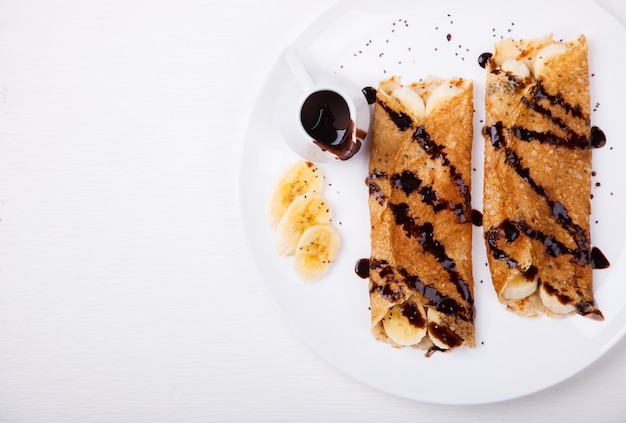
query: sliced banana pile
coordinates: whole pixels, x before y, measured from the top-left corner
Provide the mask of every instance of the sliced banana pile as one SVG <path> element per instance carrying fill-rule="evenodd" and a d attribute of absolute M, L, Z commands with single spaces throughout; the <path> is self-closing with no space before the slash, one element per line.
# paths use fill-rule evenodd
<path fill-rule="evenodd" d="M 551 36 L 547 36 L 537 39 L 524 41 L 516 40 L 511 38 L 503 40 L 496 48 L 495 60 L 492 64 L 504 71 L 523 80 L 530 78 L 538 79 L 544 75 L 547 63 L 555 57 L 564 54 L 567 50 L 567 43 L 554 41 Z"/>
<path fill-rule="evenodd" d="M 322 194 L 324 179 L 322 172 L 317 166 L 310 162 L 304 161 L 298 161 L 291 166 L 281 175 L 272 195 L 268 207 L 268 217 L 270 226 L 275 229 L 275 249 L 281 256 L 294 256 L 294 269 L 299 278 L 306 281 L 312 281 L 321 278 L 328 270 L 334 261 L 340 246 L 340 240 L 338 231 L 332 223 L 332 210 L 327 200 Z"/>
<path fill-rule="evenodd" d="M 402 85 L 400 76 L 394 76 L 393 77 L 381 83 L 380 88 L 393 98 L 414 118 L 416 122 L 421 122 L 434 110 L 440 107 L 454 97 L 463 91 L 458 84 L 462 84 L 462 80 L 454 80 L 446 81 L 440 78 L 434 76 L 430 76 L 420 83 L 415 83 L 408 85 Z"/>

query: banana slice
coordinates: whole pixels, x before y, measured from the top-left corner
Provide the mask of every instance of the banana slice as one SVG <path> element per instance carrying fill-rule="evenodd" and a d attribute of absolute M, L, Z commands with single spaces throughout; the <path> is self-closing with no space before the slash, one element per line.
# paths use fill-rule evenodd
<path fill-rule="evenodd" d="M 528 280 L 525 276 L 520 273 L 516 273 L 511 275 L 505 283 L 501 294 L 508 300 L 521 300 L 533 294 L 537 289 L 538 284 L 536 280 Z"/>
<path fill-rule="evenodd" d="M 547 46 L 541 49 L 537 54 L 534 64 L 533 71 L 535 78 L 539 78 L 543 74 L 547 61 L 553 57 L 564 53 L 568 50 L 565 44 L 559 43 L 555 43 Z"/>
<path fill-rule="evenodd" d="M 441 317 L 441 313 L 434 309 L 429 307 L 427 310 L 428 328 L 428 335 L 435 346 L 443 350 L 445 350 L 457 347 L 463 344 L 464 340 L 454 333 L 450 329 Z"/>
<path fill-rule="evenodd" d="M 397 100 L 417 121 L 421 121 L 423 119 L 425 112 L 425 106 L 424 101 L 420 95 L 409 87 L 402 86 L 397 88 L 396 88 L 391 92 L 391 96 Z"/>
<path fill-rule="evenodd" d="M 577 309 L 571 300 L 565 303 L 561 301 L 557 295 L 550 293 L 546 287 L 545 283 L 541 283 L 539 294 L 541 300 L 545 307 L 555 314 L 560 314 L 564 315 L 572 313 Z"/>
<path fill-rule="evenodd" d="M 288 207 L 294 201 L 296 197 L 309 192 L 322 192 L 324 179 L 321 171 L 317 166 L 310 162 L 304 161 L 298 161 L 285 170 L 279 179 L 271 197 L 268 207 L 268 218 L 270 226 L 275 229 Z"/>
<path fill-rule="evenodd" d="M 553 43 L 552 36 L 550 35 L 545 35 L 545 36 L 526 41 L 509 38 L 502 40 L 496 44 L 495 53 L 492 58 L 496 66 L 501 66 L 505 61 L 510 59 L 517 60 L 524 60 L 532 71 L 534 61 L 537 55 L 538 51 L 544 47 Z"/>
<path fill-rule="evenodd" d="M 532 244 L 530 239 L 526 237 L 516 237 L 515 242 L 520 245 L 517 246 L 516 259 L 519 263 L 518 269 L 512 269 L 501 290 L 500 296 L 508 300 L 517 301 L 524 299 L 534 293 L 537 289 L 538 283 L 537 279 L 539 268 L 535 265 L 536 261 L 532 254 Z"/>
<path fill-rule="evenodd" d="M 508 59 L 503 62 L 501 66 L 501 69 L 514 75 L 523 80 L 531 76 L 530 69 L 521 61 L 512 59 Z"/>
<path fill-rule="evenodd" d="M 455 85 L 445 83 L 440 85 L 432 91 L 426 102 L 425 111 L 426 115 L 430 114 L 436 108 L 461 92 L 461 89 Z"/>
<path fill-rule="evenodd" d="M 408 346 L 417 344 L 423 339 L 427 332 L 426 323 L 426 313 L 423 306 L 416 301 L 410 299 L 403 304 L 397 304 L 390 308 L 382 321 L 383 327 L 388 337 L 395 343 L 402 346 Z"/>
<path fill-rule="evenodd" d="M 280 220 L 276 229 L 275 236 L 275 246 L 278 253 L 284 256 L 290 256 L 295 254 L 299 240 L 304 232 L 310 227 L 322 224 L 330 224 L 332 213 L 328 201 L 320 194 L 314 192 L 301 195 L 294 200 L 289 206 Z"/>
<path fill-rule="evenodd" d="M 306 229 L 300 238 L 296 248 L 294 260 L 294 266 L 296 274 L 304 281 L 312 281 L 321 278 L 328 270 L 334 261 L 340 246 L 340 239 L 338 230 L 332 224 L 321 224 Z"/>

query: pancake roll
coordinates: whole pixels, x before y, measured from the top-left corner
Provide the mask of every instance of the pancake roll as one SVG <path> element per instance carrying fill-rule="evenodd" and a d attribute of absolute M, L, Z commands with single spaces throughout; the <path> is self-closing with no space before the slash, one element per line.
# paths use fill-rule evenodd
<path fill-rule="evenodd" d="M 473 101 L 472 81 L 460 79 L 443 80 L 435 76 L 403 86 L 400 78 L 395 76 L 379 83 L 375 105 L 368 179 L 371 232 L 371 255 L 369 263 L 369 287 L 372 331 L 376 339 L 396 347 L 417 347 L 428 351 L 449 350 L 463 345 L 473 347 L 475 340 L 472 264 L 472 230 L 470 193 Z"/>
<path fill-rule="evenodd" d="M 576 313 L 601 320 L 603 316 L 594 304 L 590 250 L 591 139 L 589 77 L 586 38 L 582 35 L 572 41 L 556 41 L 550 36 L 525 40 L 504 39 L 495 45 L 495 53 L 486 62 L 486 100 L 483 225 L 490 272 L 499 301 L 512 311 L 525 316 L 535 316 L 542 313 L 552 316 L 564 316 Z"/>

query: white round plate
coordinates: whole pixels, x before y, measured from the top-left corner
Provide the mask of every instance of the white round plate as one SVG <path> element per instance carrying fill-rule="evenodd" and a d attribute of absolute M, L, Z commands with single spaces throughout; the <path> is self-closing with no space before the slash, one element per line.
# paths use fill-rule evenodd
<path fill-rule="evenodd" d="M 409 348 L 399 350 L 374 340 L 369 331 L 369 298 L 367 282 L 356 275 L 353 267 L 359 258 L 369 257 L 369 216 L 366 186 L 368 147 L 346 162 L 333 160 L 320 166 L 326 176 L 325 194 L 334 208 L 334 220 L 342 237 L 342 248 L 334 266 L 324 279 L 309 284 L 298 280 L 293 271 L 291 258 L 279 257 L 274 251 L 272 230 L 267 224 L 266 206 L 280 173 L 297 159 L 280 135 L 279 117 L 289 112 L 280 99 L 298 87 L 281 55 L 274 64 L 254 106 L 244 143 L 240 185 L 243 222 L 253 255 L 275 303 L 294 330 L 322 357 L 358 380 L 389 393 L 421 401 L 450 404 L 474 404 L 501 401 L 533 393 L 567 379 L 595 361 L 620 339 L 626 330 L 626 282 L 623 211 L 626 206 L 626 191 L 622 175 L 626 154 L 623 138 L 623 104 L 626 94 L 623 72 L 626 67 L 626 31 L 621 24 L 593 1 L 578 0 L 565 3 L 528 0 L 515 5 L 495 0 L 454 1 L 348 0 L 337 3 L 292 43 L 311 72 L 338 72 L 362 86 L 376 86 L 380 80 L 399 74 L 406 83 L 432 74 L 445 78 L 456 76 L 473 79 L 475 88 L 473 206 L 482 211 L 482 165 L 483 139 L 480 133 L 484 116 L 484 70 L 476 63 L 479 54 L 493 50 L 493 43 L 502 37 L 528 38 L 553 33 L 555 38 L 569 40 L 584 32 L 588 40 L 591 79 L 592 123 L 605 131 L 608 145 L 593 151 L 592 245 L 599 247 L 612 263 L 609 269 L 593 271 L 596 303 L 606 317 L 602 323 L 576 315 L 565 319 L 523 318 L 506 311 L 498 302 L 488 272 L 481 228 L 474 227 L 474 269 L 477 346 L 425 357 L 423 351 Z"/>

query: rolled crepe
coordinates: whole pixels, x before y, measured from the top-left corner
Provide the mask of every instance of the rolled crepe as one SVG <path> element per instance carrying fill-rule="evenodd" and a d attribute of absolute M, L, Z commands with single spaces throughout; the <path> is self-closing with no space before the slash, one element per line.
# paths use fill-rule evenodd
<path fill-rule="evenodd" d="M 495 45 L 495 52 L 486 64 L 486 111 L 483 227 L 493 285 L 500 301 L 511 311 L 528 316 L 545 313 L 554 317 L 576 313 L 602 320 L 602 315 L 594 306 L 590 252 L 590 191 L 591 187 L 590 102 L 586 38 L 582 35 L 572 42 L 554 41 L 551 36 L 528 40 L 505 39 Z"/>
<path fill-rule="evenodd" d="M 393 77 L 380 83 L 375 106 L 369 167 L 369 203 L 371 224 L 370 291 L 371 325 L 375 338 L 396 347 L 411 346 L 433 351 L 450 349 L 464 345 L 474 347 L 475 341 L 472 266 L 472 232 L 470 186 L 472 138 L 473 90 L 471 81 L 456 79 L 446 81 L 433 77 L 403 87 L 398 77 Z"/>

